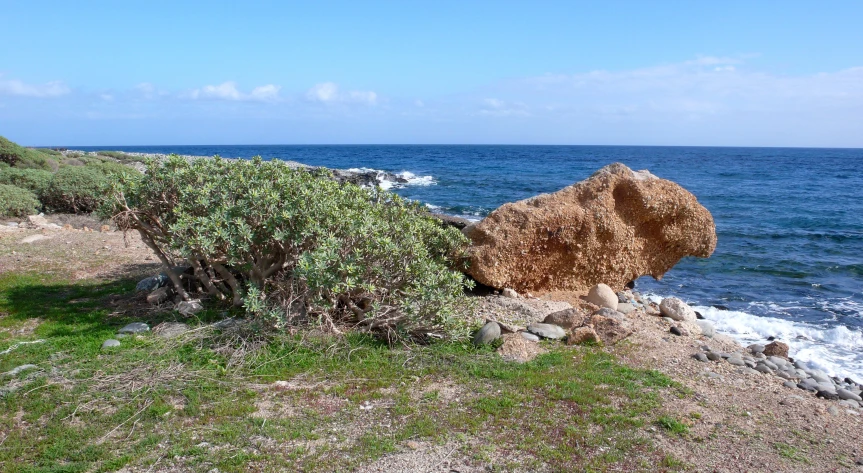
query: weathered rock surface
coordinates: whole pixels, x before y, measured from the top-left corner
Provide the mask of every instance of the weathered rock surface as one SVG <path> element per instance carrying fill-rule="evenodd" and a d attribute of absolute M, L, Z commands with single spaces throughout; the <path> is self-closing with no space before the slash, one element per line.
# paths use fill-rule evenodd
<path fill-rule="evenodd" d="M 503 344 L 499 347 L 497 351 L 500 356 L 506 360 L 522 363 L 533 360 L 538 355 L 547 352 L 535 342 L 524 339 L 521 335 L 513 333 L 514 334 L 507 334 L 503 336 Z"/>
<path fill-rule="evenodd" d="M 716 236 L 713 218 L 692 194 L 673 182 L 657 178 L 646 171 L 634 172 L 623 164 L 615 163 L 601 169 L 588 179 L 556 192 L 501 206 L 479 223 L 466 227 L 464 231 L 473 243 L 469 255 L 469 274 L 481 283 L 498 289 L 510 287 L 519 291 L 542 290 L 584 290 L 602 282 L 617 289 L 645 274 L 659 279 L 684 256 L 708 257 L 715 250 Z"/>
<path fill-rule="evenodd" d="M 673 297 L 669 297 L 662 300 L 660 304 L 660 311 L 662 315 L 670 318 L 676 321 L 694 321 L 698 320 L 693 309 L 679 298 Z"/>
<path fill-rule="evenodd" d="M 598 335 L 604 344 L 609 345 L 613 345 L 632 334 L 633 331 L 628 324 L 616 319 L 599 315 L 593 315 L 590 320 L 590 324 Z"/>
<path fill-rule="evenodd" d="M 150 331 L 150 327 L 146 323 L 138 322 L 134 322 L 128 324 L 119 330 L 118 333 L 123 334 L 135 334 L 142 333 Z"/>
<path fill-rule="evenodd" d="M 577 309 L 572 308 L 550 314 L 541 322 L 547 324 L 551 324 L 559 326 L 565 329 L 571 329 L 571 328 L 583 325 L 586 317 L 582 312 Z"/>
<path fill-rule="evenodd" d="M 190 316 L 194 315 L 203 310 L 203 306 L 200 301 L 196 300 L 192 300 L 188 301 L 182 301 L 177 304 L 175 310 L 181 314 L 185 316 Z"/>
<path fill-rule="evenodd" d="M 567 344 L 572 345 L 591 343 L 601 343 L 599 335 L 596 332 L 592 327 L 585 326 L 583 327 L 579 327 L 573 330 L 568 337 Z"/>
<path fill-rule="evenodd" d="M 768 356 L 774 356 L 786 358 L 788 357 L 789 346 L 782 342 L 774 341 L 769 344 L 765 346 L 763 353 Z"/>

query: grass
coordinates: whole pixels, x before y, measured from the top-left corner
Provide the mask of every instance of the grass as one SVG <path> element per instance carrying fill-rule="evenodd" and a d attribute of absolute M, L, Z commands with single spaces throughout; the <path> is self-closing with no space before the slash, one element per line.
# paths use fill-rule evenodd
<path fill-rule="evenodd" d="M 153 325 L 174 319 L 175 313 L 148 312 L 133 319 L 124 309 L 135 281 L 70 282 L 42 273 L 8 273 L 0 276 L 0 353 L 21 341 L 45 340 L 20 346 L 0 357 L 0 373 L 29 362 L 39 368 L 0 381 L 0 472 L 114 471 L 124 467 L 169 471 L 173 469 L 235 471 L 260 470 L 347 471 L 393 452 L 406 451 L 405 442 L 412 439 L 439 445 L 454 442 L 467 460 L 493 469 L 544 468 L 554 471 L 601 471 L 609 469 L 679 470 L 679 462 L 653 447 L 643 428 L 658 423 L 673 432 L 686 426 L 658 415 L 662 391 L 681 392 L 681 387 L 659 372 L 628 368 L 598 348 L 549 345 L 550 352 L 526 364 L 505 363 L 490 349 L 450 343 L 392 349 L 369 337 L 353 334 L 338 338 L 320 334 L 286 334 L 266 339 L 248 328 L 242 333 L 212 331 L 206 324 L 225 316 L 219 310 L 204 312 L 199 319 L 185 322 L 200 329 L 178 339 L 165 340 L 152 335 L 124 338 L 118 350 L 102 351 L 100 345 L 127 322 L 141 320 Z M 270 387 L 276 380 L 288 380 L 290 387 L 281 390 Z"/>
<path fill-rule="evenodd" d="M 683 435 L 689 433 L 689 427 L 685 424 L 671 416 L 667 415 L 662 415 L 657 420 L 657 424 L 664 429 L 669 432 L 678 435 Z"/>
<path fill-rule="evenodd" d="M 777 442 L 772 445 L 777 451 L 779 455 L 795 462 L 806 464 L 811 464 L 810 459 L 796 447 L 787 443 Z"/>

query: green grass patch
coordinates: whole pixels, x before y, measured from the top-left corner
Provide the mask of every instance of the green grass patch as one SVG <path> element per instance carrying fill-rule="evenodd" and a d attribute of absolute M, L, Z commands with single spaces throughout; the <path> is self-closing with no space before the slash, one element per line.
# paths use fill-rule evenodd
<path fill-rule="evenodd" d="M 0 373 L 29 362 L 39 367 L 0 383 L 0 471 L 114 471 L 120 468 L 239 471 L 260 470 L 346 471 L 404 448 L 409 439 L 437 444 L 471 439 L 489 447 L 475 460 L 501 470 L 517 465 L 563 471 L 672 468 L 667 457 L 652 446 L 641 427 L 664 420 L 655 418 L 662 390 L 682 391 L 680 386 L 659 372 L 628 368 L 600 349 L 549 345 L 550 352 L 522 365 L 503 361 L 490 347 L 476 348 L 465 342 L 391 348 L 373 337 L 357 334 L 335 337 L 305 333 L 266 337 L 252 332 L 241 336 L 215 332 L 167 341 L 151 335 L 122 338 L 120 348 L 102 352 L 100 344 L 130 320 L 156 324 L 179 317 L 172 312 L 140 312 L 134 317 L 122 310 L 134 287 L 135 281 L 69 282 L 34 273 L 0 275 L 0 352 L 22 341 L 45 340 L 41 343 L 21 345 L 0 358 Z M 185 322 L 198 327 L 221 316 L 219 308 Z M 268 387 L 276 380 L 290 380 L 299 387 L 279 391 Z M 35 329 L 22 335 L 16 330 L 35 323 Z"/>

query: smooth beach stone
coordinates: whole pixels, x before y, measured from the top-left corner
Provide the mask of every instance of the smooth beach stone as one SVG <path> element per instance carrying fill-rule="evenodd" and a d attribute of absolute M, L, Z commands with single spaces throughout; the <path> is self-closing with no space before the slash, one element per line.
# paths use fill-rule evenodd
<path fill-rule="evenodd" d="M 101 347 L 102 349 L 115 347 L 119 347 L 120 345 L 120 340 L 110 339 L 105 341 L 104 341 Z"/>
<path fill-rule="evenodd" d="M 750 352 L 754 354 L 763 353 L 764 349 L 764 345 L 758 344 L 752 344 L 747 347 L 747 348 Z"/>
<path fill-rule="evenodd" d="M 618 304 L 618 299 L 616 294 L 608 285 L 600 283 L 594 286 L 590 289 L 586 298 L 587 301 L 600 307 L 611 308 L 609 309 L 617 310 Z"/>
<path fill-rule="evenodd" d="M 776 376 L 780 377 L 787 380 L 790 380 L 794 378 L 794 376 L 788 374 L 787 372 L 783 371 L 779 370 L 781 371 L 776 371 Z"/>
<path fill-rule="evenodd" d="M 756 375 L 761 374 L 760 372 L 754 369 L 746 367 L 747 368 L 741 368 L 740 371 L 742 373 L 752 375 Z"/>
<path fill-rule="evenodd" d="M 834 385 L 831 383 L 827 383 L 821 382 L 816 385 L 816 388 L 820 391 L 826 391 L 836 393 L 836 389 Z"/>
<path fill-rule="evenodd" d="M 807 372 L 811 378 L 815 379 L 818 383 L 831 383 L 832 385 L 832 380 L 822 372 L 816 370 L 812 370 Z"/>
<path fill-rule="evenodd" d="M 709 338 L 713 338 L 716 332 L 713 324 L 706 320 L 696 320 L 695 323 L 700 327 L 702 331 L 702 335 L 703 335 Z"/>
<path fill-rule="evenodd" d="M 514 290 L 510 288 L 504 288 L 501 294 L 504 297 L 508 298 L 517 299 L 519 298 L 519 294 Z"/>
<path fill-rule="evenodd" d="M 524 331 L 518 333 L 526 340 L 536 342 L 540 341 L 540 338 L 536 335 L 532 333 Z"/>
<path fill-rule="evenodd" d="M 701 362 L 708 362 L 709 360 L 707 356 L 703 353 L 697 353 L 693 355 L 693 358 Z"/>
<path fill-rule="evenodd" d="M 797 386 L 798 385 L 790 381 L 785 381 L 783 384 L 784 387 L 791 388 L 796 388 Z"/>
<path fill-rule="evenodd" d="M 773 374 L 773 370 L 767 366 L 763 364 L 758 364 L 755 369 L 755 371 L 766 374 Z"/>
<path fill-rule="evenodd" d="M 836 390 L 837 394 L 841 399 L 846 400 L 852 400 L 858 402 L 863 401 L 862 397 L 852 392 L 841 388 Z"/>
<path fill-rule="evenodd" d="M 765 365 L 771 369 L 772 370 L 776 370 L 778 369 L 777 365 L 776 365 L 768 360 L 764 359 L 766 360 L 763 360 L 759 361 L 759 364 L 761 364 Z"/>
<path fill-rule="evenodd" d="M 816 393 L 816 397 L 817 397 L 829 400 L 839 400 L 839 396 L 834 392 L 821 390 Z"/>
<path fill-rule="evenodd" d="M 683 334 L 684 334 L 682 330 L 676 326 L 672 326 L 669 331 L 670 331 L 671 334 L 678 336 L 683 336 Z"/>
<path fill-rule="evenodd" d="M 135 334 L 140 333 L 147 332 L 151 329 L 146 323 L 138 322 L 134 322 L 129 324 L 128 324 L 119 330 L 118 333 L 125 334 Z"/>
<path fill-rule="evenodd" d="M 488 322 L 478 331 L 473 340 L 473 344 L 477 346 L 485 345 L 491 343 L 501 336 L 500 326 L 495 322 Z"/>
<path fill-rule="evenodd" d="M 746 363 L 741 358 L 733 357 L 729 357 L 727 361 L 730 364 L 736 366 L 746 366 Z"/>
<path fill-rule="evenodd" d="M 635 310 L 635 306 L 633 304 L 626 302 L 622 303 L 619 303 L 618 306 L 617 311 L 625 315 Z"/>
<path fill-rule="evenodd" d="M 564 329 L 556 325 L 540 323 L 533 323 L 527 326 L 528 331 L 544 338 L 553 339 L 561 339 L 565 337 L 566 333 Z"/>
<path fill-rule="evenodd" d="M 783 366 L 790 365 L 788 361 L 782 358 L 774 356 L 768 356 L 768 360 L 778 366 L 785 367 Z"/>
<path fill-rule="evenodd" d="M 714 361 L 719 361 L 722 359 L 720 354 L 712 351 L 706 354 L 706 356 L 709 360 Z"/>

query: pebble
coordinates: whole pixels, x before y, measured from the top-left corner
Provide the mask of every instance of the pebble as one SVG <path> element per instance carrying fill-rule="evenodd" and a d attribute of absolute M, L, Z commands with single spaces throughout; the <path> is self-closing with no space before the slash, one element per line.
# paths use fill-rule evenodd
<path fill-rule="evenodd" d="M 693 355 L 693 358 L 701 362 L 708 362 L 709 360 L 707 356 L 703 353 L 697 353 Z"/>
<path fill-rule="evenodd" d="M 519 298 L 519 294 L 514 290 L 510 288 L 504 288 L 502 292 L 502 296 L 508 298 L 517 299 Z"/>
<path fill-rule="evenodd" d="M 720 361 L 722 358 L 720 354 L 711 351 L 706 354 L 706 356 L 709 360 L 714 361 Z"/>
<path fill-rule="evenodd" d="M 115 347 L 119 347 L 120 345 L 120 341 L 115 339 L 110 339 L 105 341 L 104 341 L 101 347 L 103 349 Z"/>
<path fill-rule="evenodd" d="M 551 339 L 561 339 L 565 337 L 566 333 L 563 328 L 552 324 L 536 323 L 528 324 L 527 330 L 541 337 Z"/>
<path fill-rule="evenodd" d="M 124 333 L 135 334 L 140 333 L 147 332 L 151 329 L 146 323 L 136 322 L 128 324 L 119 330 L 118 333 Z"/>
<path fill-rule="evenodd" d="M 495 322 L 488 322 L 477 332 L 473 339 L 473 344 L 476 346 L 480 346 L 488 344 L 499 338 L 501 336 L 501 332 L 499 324 Z"/>
<path fill-rule="evenodd" d="M 829 406 L 827 409 L 828 413 L 829 413 L 832 415 L 839 415 L 840 413 L 839 409 L 835 406 Z"/>
<path fill-rule="evenodd" d="M 678 336 L 682 336 L 683 334 L 682 330 L 676 326 L 672 326 L 669 331 L 670 331 L 671 334 Z"/>
<path fill-rule="evenodd" d="M 837 395 L 844 400 L 852 400 L 858 402 L 863 401 L 862 397 L 852 392 L 842 388 L 836 390 Z"/>
<path fill-rule="evenodd" d="M 541 339 L 538 336 L 532 333 L 524 331 L 520 332 L 519 332 L 524 339 L 530 341 L 537 342 Z"/>

